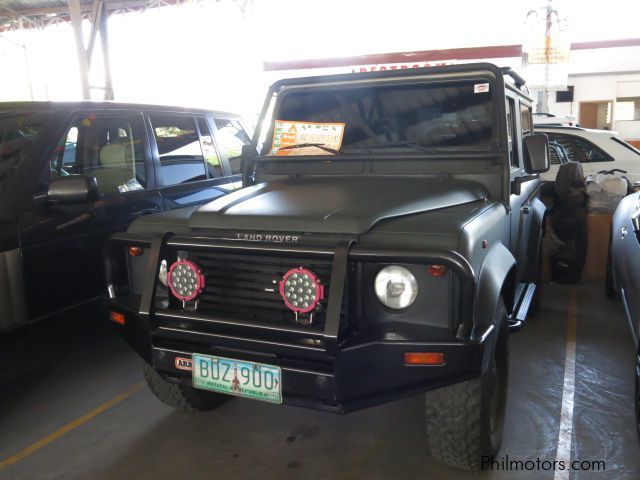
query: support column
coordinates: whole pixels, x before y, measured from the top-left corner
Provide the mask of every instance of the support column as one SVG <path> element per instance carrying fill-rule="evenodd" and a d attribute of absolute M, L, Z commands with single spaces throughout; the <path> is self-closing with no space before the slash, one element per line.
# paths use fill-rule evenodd
<path fill-rule="evenodd" d="M 110 59 L 108 40 L 108 25 L 107 25 L 109 14 L 105 3 L 101 1 L 102 7 L 102 13 L 99 18 L 99 27 L 102 50 L 103 61 L 104 63 L 104 82 L 105 80 L 104 89 L 104 100 L 114 100 L 114 92 L 111 72 Z"/>
<path fill-rule="evenodd" d="M 68 8 L 70 16 L 70 20 L 73 28 L 76 42 L 76 47 L 79 64 L 81 84 L 83 99 L 87 101 L 91 99 L 89 80 L 89 66 L 82 33 L 82 13 L 79 0 L 68 0 Z"/>

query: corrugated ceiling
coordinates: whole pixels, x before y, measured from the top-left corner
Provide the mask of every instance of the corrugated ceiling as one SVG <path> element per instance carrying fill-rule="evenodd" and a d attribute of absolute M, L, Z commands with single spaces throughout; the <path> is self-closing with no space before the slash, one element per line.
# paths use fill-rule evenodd
<path fill-rule="evenodd" d="M 0 11 L 7 13 L 14 13 L 27 14 L 31 11 L 52 8 L 56 8 L 58 9 L 67 7 L 67 0 L 0 0 Z M 92 0 L 81 0 L 81 4 L 92 4 Z"/>

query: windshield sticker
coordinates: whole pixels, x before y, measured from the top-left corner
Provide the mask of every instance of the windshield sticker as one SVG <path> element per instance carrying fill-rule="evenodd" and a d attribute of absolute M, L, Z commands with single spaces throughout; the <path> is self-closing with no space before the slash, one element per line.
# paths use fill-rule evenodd
<path fill-rule="evenodd" d="M 483 83 L 479 84 L 475 84 L 474 87 L 474 94 L 482 93 L 486 93 L 489 92 L 489 83 Z"/>
<path fill-rule="evenodd" d="M 272 147 L 269 154 L 278 156 L 297 155 L 334 155 L 338 153 L 341 147 L 345 128 L 345 123 L 326 123 L 306 122 L 275 120 Z"/>

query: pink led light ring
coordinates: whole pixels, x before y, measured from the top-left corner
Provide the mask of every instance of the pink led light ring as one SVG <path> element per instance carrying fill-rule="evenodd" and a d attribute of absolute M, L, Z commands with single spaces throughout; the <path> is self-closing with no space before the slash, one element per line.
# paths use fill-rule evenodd
<path fill-rule="evenodd" d="M 190 301 L 196 298 L 201 293 L 205 286 L 205 279 L 199 267 L 191 261 L 185 260 L 180 260 L 173 263 L 167 273 L 167 283 L 173 295 L 180 300 L 185 301 Z M 181 266 L 185 267 L 195 275 L 195 287 L 192 293 L 187 296 L 180 294 L 174 286 L 172 278 L 172 274 L 176 268 Z"/>
<path fill-rule="evenodd" d="M 284 274 L 283 278 L 279 283 L 279 292 L 288 308 L 297 313 L 307 313 L 316 308 L 320 301 L 324 299 L 324 289 L 315 273 L 310 270 L 303 267 L 299 267 L 290 270 Z M 309 304 L 305 307 L 299 304 L 305 302 L 304 296 L 309 297 L 306 301 Z M 301 295 L 304 299 L 299 301 L 297 299 Z M 300 303 L 296 306 L 291 300 Z M 291 285 L 286 285 L 288 280 Z"/>

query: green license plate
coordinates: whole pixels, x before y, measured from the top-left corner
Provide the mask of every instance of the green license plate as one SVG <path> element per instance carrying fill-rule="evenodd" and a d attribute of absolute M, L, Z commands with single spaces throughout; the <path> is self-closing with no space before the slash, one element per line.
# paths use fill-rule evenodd
<path fill-rule="evenodd" d="M 281 371 L 279 367 L 244 361 L 229 359 L 221 357 L 193 354 L 193 387 L 201 389 L 275 403 L 282 403 Z"/>

